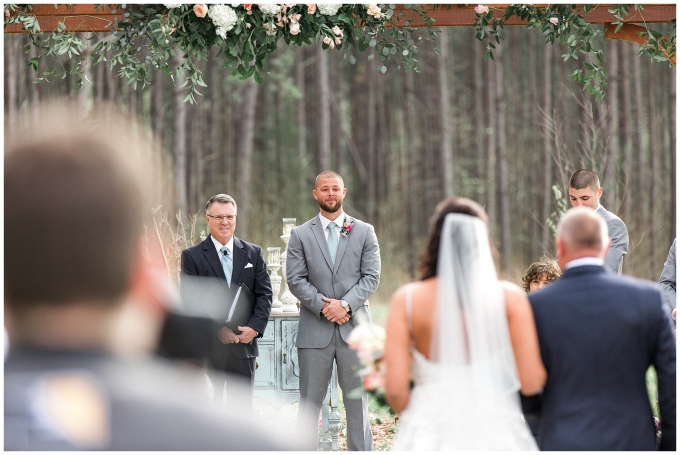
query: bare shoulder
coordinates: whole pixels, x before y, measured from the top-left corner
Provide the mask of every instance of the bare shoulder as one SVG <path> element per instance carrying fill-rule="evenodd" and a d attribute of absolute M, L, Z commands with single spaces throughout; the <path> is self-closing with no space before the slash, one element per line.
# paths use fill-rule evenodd
<path fill-rule="evenodd" d="M 408 283 L 399 287 L 392 295 L 390 301 L 390 311 L 395 310 L 404 306 L 406 298 L 406 294 L 409 287 L 415 285 L 415 283 Z"/>
<path fill-rule="evenodd" d="M 513 283 L 505 281 L 500 281 L 503 290 L 506 298 L 506 306 L 509 312 L 514 311 L 520 310 L 529 306 L 529 301 L 526 294 L 522 288 Z"/>

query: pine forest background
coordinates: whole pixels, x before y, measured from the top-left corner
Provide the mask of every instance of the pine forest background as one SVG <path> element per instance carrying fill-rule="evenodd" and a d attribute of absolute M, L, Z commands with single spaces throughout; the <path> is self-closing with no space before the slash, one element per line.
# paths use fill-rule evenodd
<path fill-rule="evenodd" d="M 176 210 L 189 225 L 193 214 L 198 214 L 192 244 L 206 228 L 202 208 L 211 195 L 224 192 L 234 196 L 239 206 L 236 235 L 262 246 L 281 246 L 281 217 L 296 217 L 299 225 L 319 212 L 311 194 L 315 175 L 328 168 L 342 173 L 348 192 L 344 207 L 347 213 L 374 225 L 381 247 L 383 273 L 376 300 L 385 304 L 396 287 L 416 277 L 418 257 L 427 235 L 429 219 L 436 204 L 447 195 L 464 195 L 484 205 L 489 215 L 492 239 L 498 251 L 501 275 L 517 284 L 526 268 L 543 254 L 554 257 L 553 232 L 545 221 L 561 209 L 551 187 L 556 184 L 566 199 L 570 173 L 583 167 L 597 171 L 604 189 L 601 203 L 624 220 L 630 233 L 630 250 L 624 261 L 624 273 L 657 281 L 676 231 L 676 169 L 675 68 L 638 55 L 638 44 L 609 40 L 604 45 L 608 78 L 606 102 L 600 105 L 568 77 L 582 62 L 563 61 L 561 45 L 545 45 L 539 31 L 508 26 L 493 61 L 484 62 L 485 44 L 476 41 L 473 27 L 445 27 L 437 40 L 441 55 L 436 54 L 423 29 L 419 58 L 421 73 L 406 73 L 391 61 L 385 74 L 377 72 L 378 61 L 353 49 L 357 62 L 353 66 L 344 51 L 321 51 L 321 44 L 302 48 L 281 46 L 267 64 L 264 85 L 233 79 L 213 51 L 210 59 L 199 63 L 208 85 L 194 105 L 182 102 L 186 93 L 161 73 L 151 75 L 152 84 L 135 90 L 101 64 L 88 69 L 85 88 L 74 94 L 75 77 L 33 83 L 36 74 L 28 67 L 27 36 L 4 34 L 5 136 L 10 138 L 15 128 L 35 114 L 36 103 L 68 95 L 88 110 L 96 100 L 112 101 L 139 118 L 165 146 L 169 172 L 166 191 L 172 193 L 176 206 L 167 210 L 173 223 Z M 659 24 L 658 32 L 669 34 L 670 24 Z"/>

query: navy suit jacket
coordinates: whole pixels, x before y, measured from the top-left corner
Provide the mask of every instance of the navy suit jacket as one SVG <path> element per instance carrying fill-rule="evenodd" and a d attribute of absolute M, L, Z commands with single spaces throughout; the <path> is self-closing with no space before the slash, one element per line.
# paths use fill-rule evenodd
<path fill-rule="evenodd" d="M 273 293 L 261 247 L 234 237 L 233 258 L 233 268 L 231 282 L 231 289 L 235 288 L 238 284 L 243 283 L 252 291 L 256 298 L 254 309 L 247 326 L 258 332 L 257 338 L 261 338 L 266 328 L 271 310 L 272 299 Z M 223 284 L 226 292 L 226 279 L 221 262 L 210 234 L 204 241 L 183 251 L 181 257 L 181 266 L 182 274 L 181 287 L 183 300 L 187 298 L 184 283 L 184 276 L 193 276 L 217 278 Z M 239 358 L 243 359 L 256 357 L 259 353 L 256 338 L 251 344 L 236 344 L 220 345 L 227 349 L 233 349 L 234 354 Z M 252 267 L 245 268 L 250 263 Z"/>
<path fill-rule="evenodd" d="M 529 294 L 537 329 L 542 359 L 549 377 L 539 401 L 541 418 L 538 442 L 541 450 L 656 450 L 655 427 L 645 384 L 645 374 L 650 364 L 655 367 L 658 378 L 658 394 L 662 432 L 661 449 L 676 450 L 676 346 L 670 319 L 663 309 L 661 293 L 655 284 L 615 274 L 600 266 L 589 266 L 568 269 L 561 278 L 539 291 Z"/>

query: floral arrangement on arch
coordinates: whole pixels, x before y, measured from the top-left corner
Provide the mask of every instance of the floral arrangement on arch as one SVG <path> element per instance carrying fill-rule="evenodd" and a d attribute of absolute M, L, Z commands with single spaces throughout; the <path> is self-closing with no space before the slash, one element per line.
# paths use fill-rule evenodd
<path fill-rule="evenodd" d="M 434 22 L 422 5 L 411 5 L 406 8 L 414 12 L 413 17 L 407 18 L 403 8 L 395 12 L 396 5 L 370 4 L 169 4 L 132 4 L 111 6 L 115 19 L 109 25 L 113 36 L 96 40 L 90 54 L 94 64 L 107 62 L 111 70 L 117 69 L 119 76 L 127 78 L 129 83 L 147 85 L 150 68 L 161 69 L 167 74 L 185 72 L 189 93 L 185 99 L 193 103 L 199 87 L 206 87 L 195 61 L 207 59 L 211 49 L 216 46 L 224 60 L 223 67 L 232 69 L 232 76 L 244 79 L 252 77 L 261 85 L 264 80 L 263 71 L 268 56 L 276 50 L 279 40 L 296 45 L 311 45 L 319 42 L 323 49 L 347 50 L 353 46 L 362 52 L 370 48 L 374 49 L 367 58 L 379 60 L 377 70 L 383 73 L 387 71 L 386 62 L 391 58 L 398 57 L 406 70 L 418 71 L 415 29 L 408 26 L 417 15 L 427 25 L 430 39 L 435 39 L 437 31 L 429 29 Z M 7 4 L 5 8 L 5 24 L 20 23 L 31 33 L 31 41 L 41 52 L 40 56 L 79 55 L 84 47 L 80 39 L 61 24 L 53 34 L 42 34 L 36 17 L 31 14 L 32 6 Z M 182 61 L 177 67 L 171 68 L 170 59 L 179 55 Z M 63 76 L 58 68 L 43 75 Z M 353 64 L 357 59 L 349 52 L 345 56 Z M 36 59 L 34 69 L 38 72 Z"/>

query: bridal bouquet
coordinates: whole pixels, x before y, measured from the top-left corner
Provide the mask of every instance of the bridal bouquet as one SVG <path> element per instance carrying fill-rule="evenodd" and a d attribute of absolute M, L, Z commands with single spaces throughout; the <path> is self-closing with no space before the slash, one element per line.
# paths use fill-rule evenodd
<path fill-rule="evenodd" d="M 358 324 L 352 331 L 348 339 L 348 345 L 355 350 L 362 364 L 362 369 L 359 371 L 362 381 L 363 390 L 367 392 L 369 396 L 373 396 L 380 406 L 388 406 L 385 395 L 385 367 L 382 360 L 385 343 L 385 332 L 382 327 L 375 325 L 363 318 L 359 318 Z M 354 394 L 358 395 L 361 392 L 357 389 Z"/>

